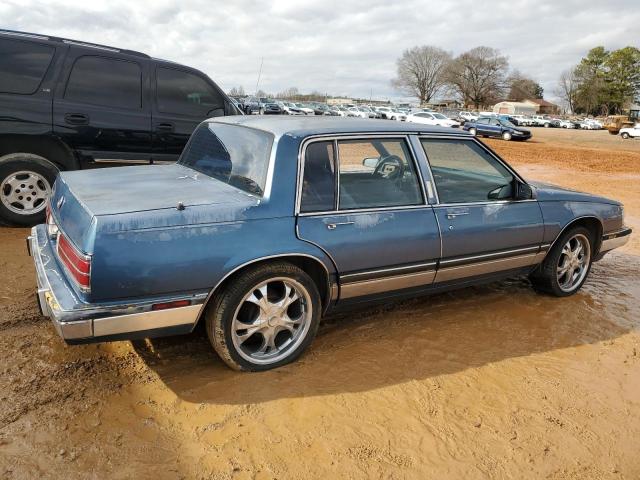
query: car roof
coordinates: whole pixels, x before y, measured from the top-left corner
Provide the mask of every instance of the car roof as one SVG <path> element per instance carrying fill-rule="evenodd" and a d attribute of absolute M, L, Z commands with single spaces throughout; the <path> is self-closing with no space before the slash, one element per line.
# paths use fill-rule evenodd
<path fill-rule="evenodd" d="M 443 127 L 409 123 L 405 122 L 343 117 L 321 116 L 264 116 L 244 115 L 242 116 L 232 116 L 218 117 L 207 120 L 206 122 L 232 124 L 263 130 L 271 133 L 278 137 L 285 135 L 303 137 L 326 134 L 337 134 L 392 133 L 420 133 L 453 134 L 464 136 L 471 135 L 465 132 L 447 127 Z"/>

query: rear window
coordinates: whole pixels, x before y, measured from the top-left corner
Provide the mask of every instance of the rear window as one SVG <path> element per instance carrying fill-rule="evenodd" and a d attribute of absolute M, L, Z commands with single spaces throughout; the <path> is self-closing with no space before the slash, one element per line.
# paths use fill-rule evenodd
<path fill-rule="evenodd" d="M 140 109 L 142 105 L 141 98 L 142 79 L 140 66 L 134 62 L 95 56 L 82 56 L 76 60 L 69 77 L 64 96 L 65 99 L 82 103 L 119 108 Z"/>
<path fill-rule="evenodd" d="M 249 193 L 258 196 L 263 196 L 266 182 L 269 161 L 274 138 L 272 134 L 263 131 L 241 126 L 216 123 L 207 123 L 199 126 L 193 134 L 178 163 Z"/>
<path fill-rule="evenodd" d="M 2 39 L 0 43 L 0 92 L 19 94 L 32 94 L 36 92 L 51 62 L 55 51 L 53 47 L 25 41 Z"/>

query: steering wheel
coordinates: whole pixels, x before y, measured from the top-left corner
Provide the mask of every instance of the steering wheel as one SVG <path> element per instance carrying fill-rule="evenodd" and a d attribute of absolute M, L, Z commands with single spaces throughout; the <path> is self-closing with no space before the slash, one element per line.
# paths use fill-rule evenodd
<path fill-rule="evenodd" d="M 402 178 L 404 174 L 404 164 L 398 155 L 390 155 L 380 160 L 373 173 L 373 175 L 392 180 L 397 180 Z"/>

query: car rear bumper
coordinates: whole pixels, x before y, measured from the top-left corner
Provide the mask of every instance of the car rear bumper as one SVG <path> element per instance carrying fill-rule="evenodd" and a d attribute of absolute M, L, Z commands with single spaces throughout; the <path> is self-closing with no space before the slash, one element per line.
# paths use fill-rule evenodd
<path fill-rule="evenodd" d="M 32 228 L 27 244 L 29 255 L 33 257 L 36 272 L 37 286 L 37 299 L 41 313 L 51 319 L 58 334 L 69 343 L 83 343 L 121 339 L 141 338 L 191 332 L 198 319 L 208 292 L 206 292 L 141 300 L 122 303 L 90 304 L 81 301 L 67 282 L 65 275 L 54 254 L 53 243 L 48 237 L 45 225 L 39 225 Z M 163 308 L 175 301 L 188 301 L 188 305 L 175 308 Z"/>

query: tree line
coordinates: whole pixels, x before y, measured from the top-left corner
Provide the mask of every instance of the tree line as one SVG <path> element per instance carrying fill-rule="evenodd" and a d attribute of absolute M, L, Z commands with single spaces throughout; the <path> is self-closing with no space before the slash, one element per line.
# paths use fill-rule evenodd
<path fill-rule="evenodd" d="M 629 46 L 617 50 L 609 51 L 601 46 L 591 49 L 585 57 L 576 65 L 561 74 L 557 92 L 571 112 L 581 114 L 604 115 L 620 113 L 635 101 L 640 103 L 640 49 Z"/>

